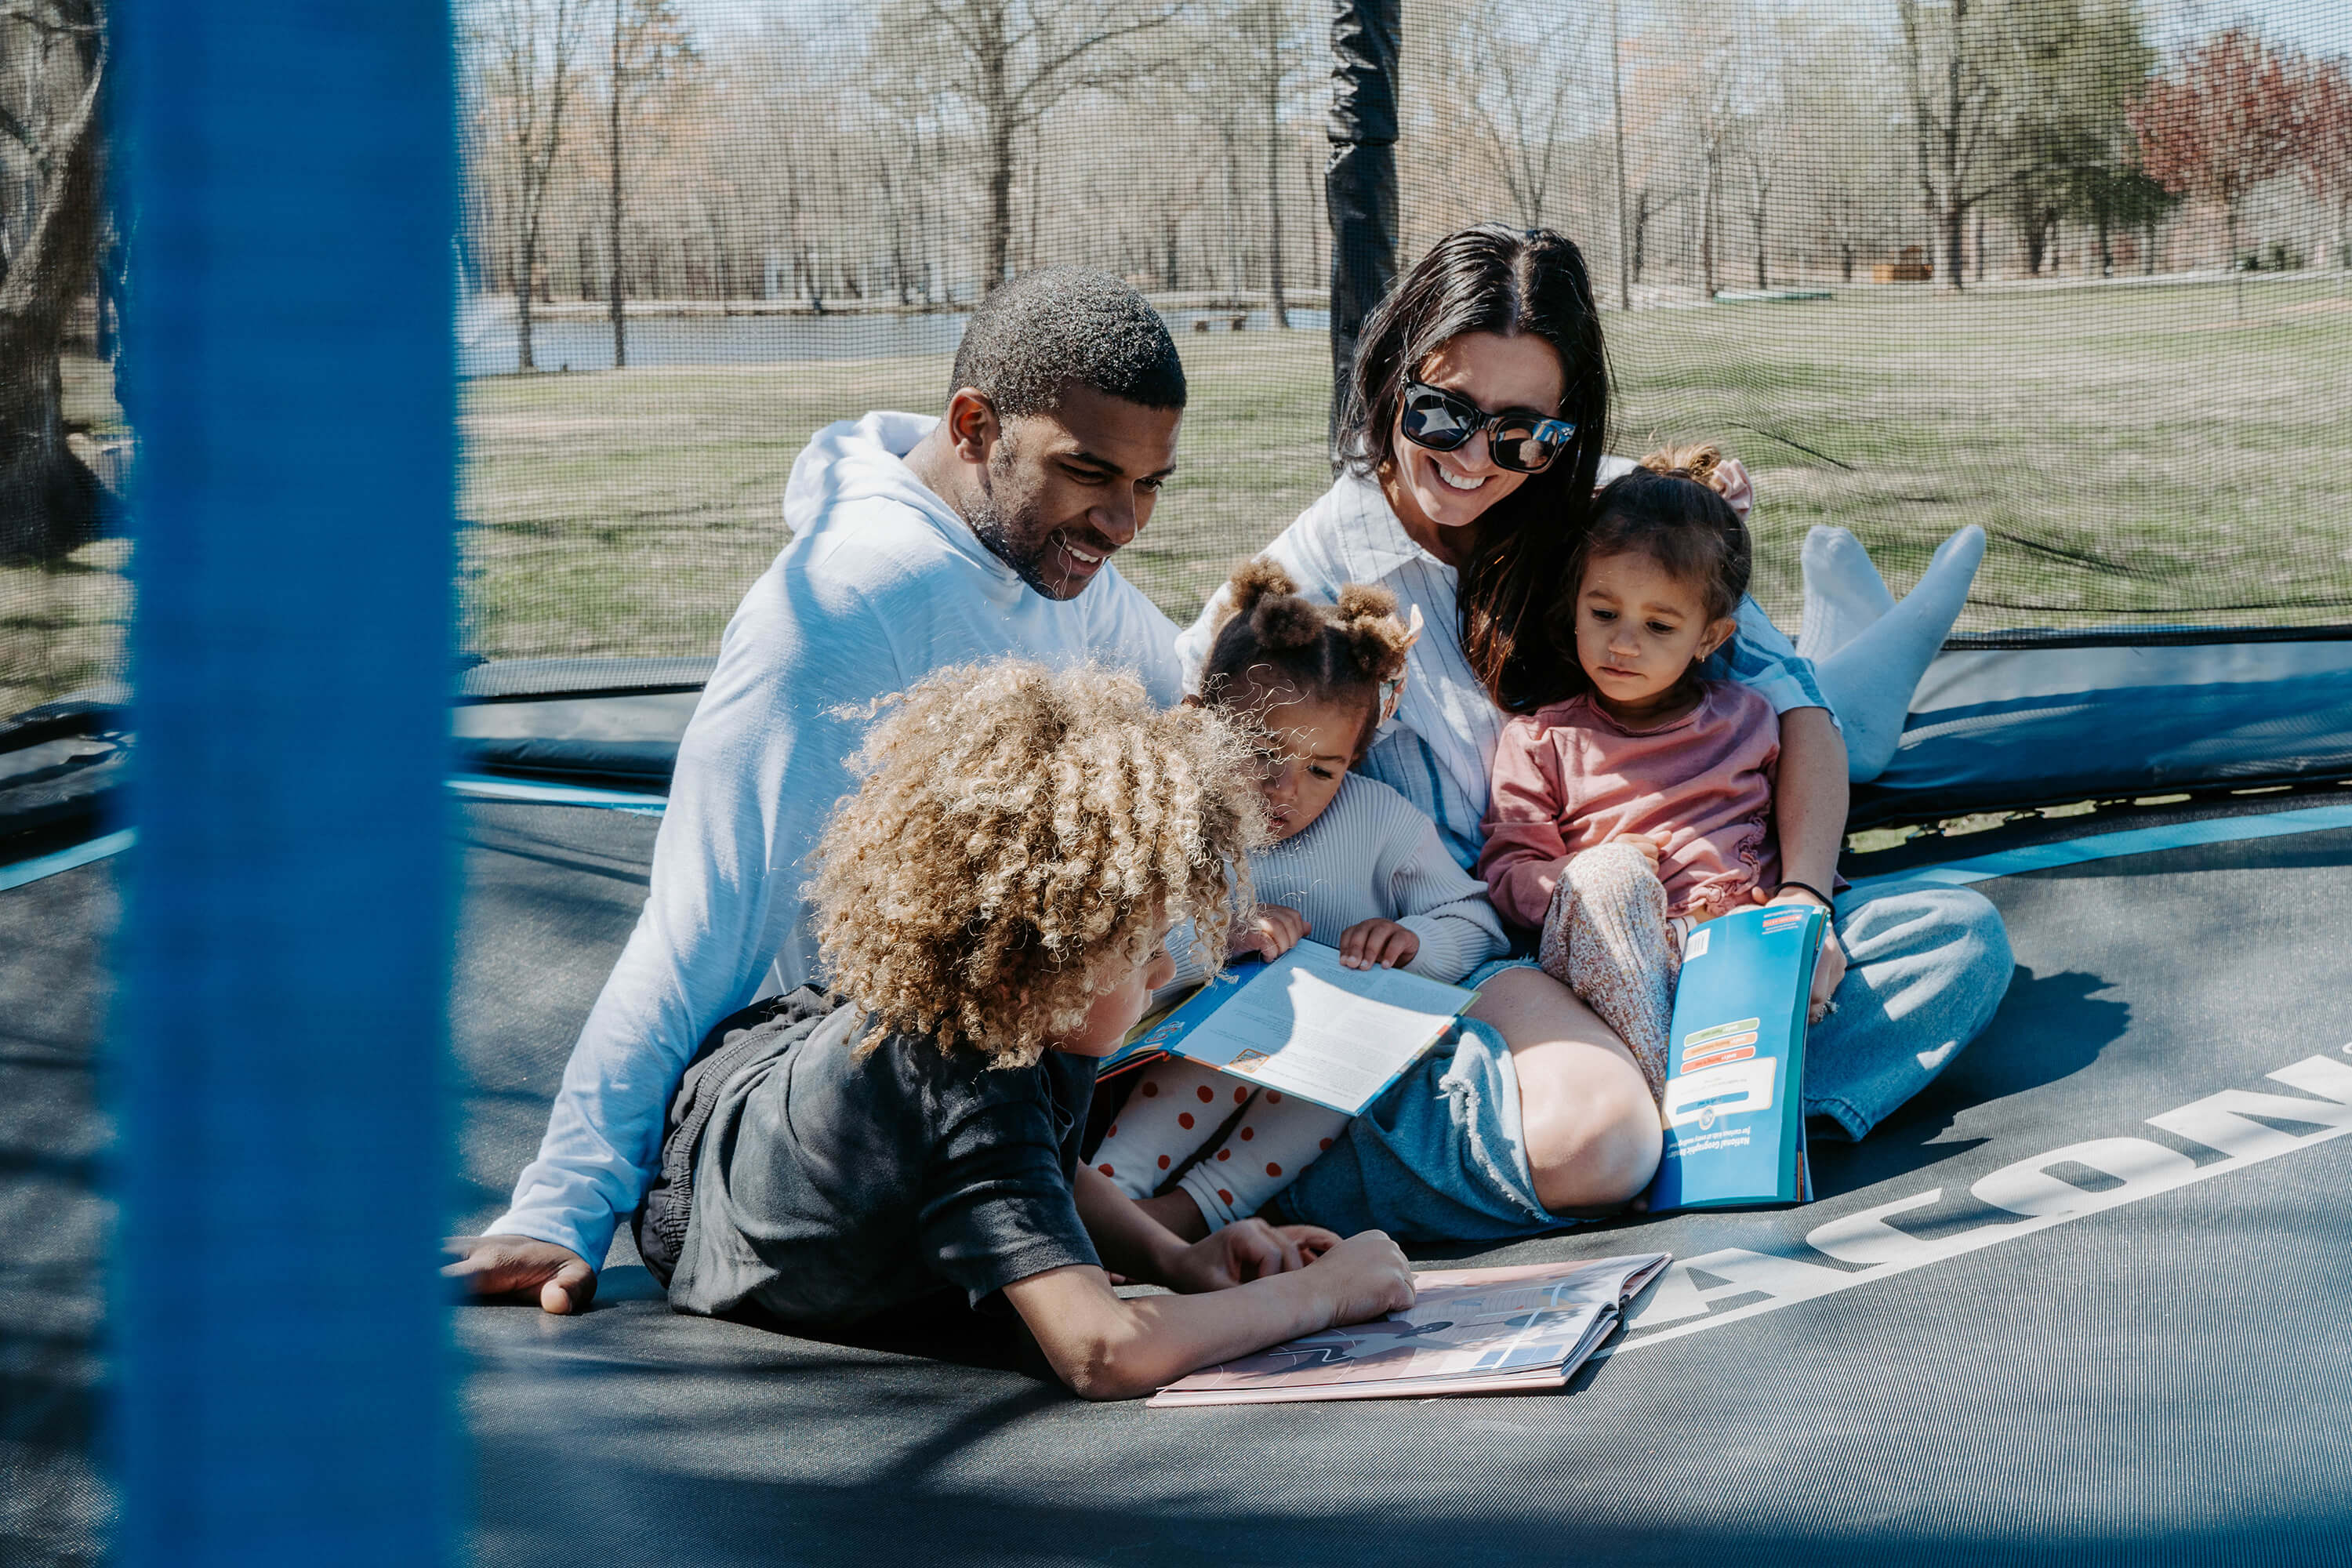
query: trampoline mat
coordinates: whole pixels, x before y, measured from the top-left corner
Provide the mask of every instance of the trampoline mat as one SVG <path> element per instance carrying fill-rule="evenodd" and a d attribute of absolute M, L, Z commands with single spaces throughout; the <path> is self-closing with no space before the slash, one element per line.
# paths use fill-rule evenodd
<path fill-rule="evenodd" d="M 2020 972 L 1995 1024 L 1933 1087 L 1861 1146 L 1816 1146 L 1817 1203 L 1802 1210 L 1601 1226 L 1446 1258 L 1496 1264 L 1664 1248 L 1697 1264 L 1682 1290 L 1562 1394 L 1171 1411 L 1085 1405 L 1015 1373 L 674 1317 L 623 1250 L 593 1312 L 569 1321 L 515 1307 L 458 1312 L 478 1484 L 475 1553 L 498 1563 L 1312 1563 L 1437 1558 L 1684 1562 L 1734 1548 L 1748 1562 L 1810 1561 L 1844 1549 L 1934 1550 L 1944 1562 L 2346 1562 L 2352 1502 L 2352 1261 L 2344 1209 L 2352 1160 L 2342 1106 L 2314 1096 L 2352 1069 L 2352 929 L 2339 893 L 2352 830 L 2219 844 L 2090 863 L 1979 884 L 2008 917 Z M 88 1423 L 55 1415 L 87 1398 L 95 1277 L 59 1258 L 97 1245 L 86 1047 L 97 954 L 112 876 L 98 865 L 0 896 L 0 1095 L 14 1223 L 5 1231 L 9 1493 L 40 1467 L 70 1493 Z M 464 814 L 468 885 L 455 1030 L 468 1094 L 457 1226 L 490 1219 L 537 1137 L 574 1033 L 636 914 L 655 824 L 615 813 L 477 804 Z M 28 1371 L 63 1358 L 84 1373 L 56 1377 L 46 1426 L 19 1417 Z M 17 1104 L 26 1072 L 58 1079 L 47 1117 Z M 2210 1100 L 2230 1090 L 2305 1100 L 2308 1118 L 2263 1101 Z M 23 1196 L 41 1183 L 81 1188 L 79 1205 Z M 37 1028 L 17 1003 L 49 995 Z"/>

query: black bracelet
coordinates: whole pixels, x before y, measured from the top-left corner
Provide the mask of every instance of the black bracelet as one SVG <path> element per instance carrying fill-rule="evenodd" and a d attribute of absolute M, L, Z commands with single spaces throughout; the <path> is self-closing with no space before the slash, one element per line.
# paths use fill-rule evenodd
<path fill-rule="evenodd" d="M 1777 885 L 1774 890 L 1775 898 L 1780 891 L 1792 888 L 1807 892 L 1819 900 L 1826 911 L 1834 914 L 1834 900 L 1819 889 L 1804 882 L 1791 879 L 1783 881 Z"/>

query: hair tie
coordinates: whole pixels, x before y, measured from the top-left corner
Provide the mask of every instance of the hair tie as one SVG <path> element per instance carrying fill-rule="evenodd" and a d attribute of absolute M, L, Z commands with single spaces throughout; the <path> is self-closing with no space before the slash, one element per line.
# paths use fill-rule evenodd
<path fill-rule="evenodd" d="M 1753 485 L 1748 471 L 1738 459 L 1727 457 L 1720 459 L 1713 473 L 1713 486 L 1744 523 L 1748 517 L 1754 500 Z"/>

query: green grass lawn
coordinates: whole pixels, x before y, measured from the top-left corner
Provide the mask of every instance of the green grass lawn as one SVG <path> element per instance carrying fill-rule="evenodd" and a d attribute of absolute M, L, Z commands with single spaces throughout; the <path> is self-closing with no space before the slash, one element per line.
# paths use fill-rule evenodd
<path fill-rule="evenodd" d="M 1809 526 L 1832 521 L 1854 529 L 1900 592 L 1951 530 L 1975 521 L 1995 534 L 1965 627 L 2176 623 L 2310 624 L 2352 622 L 2352 530 L 2343 521 L 2343 476 L 2352 472 L 2352 294 L 2335 274 L 2284 281 L 1980 290 L 1958 299 L 1914 289 L 1845 289 L 1833 300 L 1650 310 L 1610 318 L 1620 450 L 1636 454 L 1655 439 L 1714 437 L 1748 462 L 1758 479 L 1758 597 L 1793 631 L 1799 612 L 1798 549 Z M 934 410 L 943 399 L 947 361 L 923 358 L 488 378 L 464 388 L 464 594 L 467 646 L 486 657 L 708 653 L 741 592 L 786 540 L 779 508 L 792 458 L 818 426 L 878 406 Z M 1188 617 L 1234 560 L 1264 543 L 1327 484 L 1328 345 L 1316 332 L 1188 335 L 1182 346 L 1193 389 L 1178 478 L 1121 567 L 1174 616 Z M 65 572 L 0 568 L 0 712 L 107 673 L 118 656 L 125 547 L 115 542 L 87 550 Z M 86 417 L 102 425 L 111 399 L 85 384 Z"/>

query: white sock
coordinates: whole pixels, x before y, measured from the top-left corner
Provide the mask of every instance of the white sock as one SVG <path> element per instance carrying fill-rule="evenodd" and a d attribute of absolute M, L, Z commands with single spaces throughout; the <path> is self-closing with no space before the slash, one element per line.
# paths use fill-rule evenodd
<path fill-rule="evenodd" d="M 1817 525 L 1810 531 L 1801 552 L 1803 585 L 1802 622 L 1796 646 L 1800 656 L 1817 662 L 1833 655 L 1894 607 L 1895 600 L 1856 536 L 1843 527 Z"/>
<path fill-rule="evenodd" d="M 1167 1181 L 1171 1171 L 1202 1145 L 1252 1093 L 1250 1087 L 1206 1067 L 1172 1056 L 1139 1070 L 1141 1076 L 1094 1156 L 1095 1166 L 1131 1198 L 1150 1197 Z"/>
<path fill-rule="evenodd" d="M 1963 609 L 1987 542 L 1982 528 L 1969 524 L 1938 547 L 1925 574 L 1908 595 L 1828 656 L 1814 659 L 1819 681 L 1843 731 L 1848 752 L 1850 781 L 1859 783 L 1875 778 L 1890 763 L 1900 742 L 1914 690 Z"/>
<path fill-rule="evenodd" d="M 1339 1112 L 1267 1089 L 1252 1100 L 1233 1133 L 1220 1147 L 1184 1173 L 1178 1186 L 1192 1196 L 1213 1232 L 1236 1220 L 1252 1215 L 1332 1144 L 1349 1120 Z"/>

